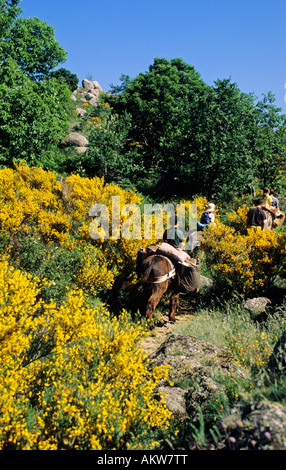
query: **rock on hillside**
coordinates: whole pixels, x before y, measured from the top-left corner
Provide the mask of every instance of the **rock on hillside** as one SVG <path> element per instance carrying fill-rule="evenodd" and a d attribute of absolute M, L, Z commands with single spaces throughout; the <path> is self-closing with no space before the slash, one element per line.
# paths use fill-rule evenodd
<path fill-rule="evenodd" d="M 62 147 L 75 147 L 78 153 L 83 153 L 88 149 L 89 143 L 89 142 L 86 137 L 81 134 L 76 132 L 73 132 L 68 135 L 64 139 L 61 144 Z"/>
<path fill-rule="evenodd" d="M 178 417 L 196 416 L 198 404 L 203 407 L 207 406 L 208 400 L 212 395 L 220 392 L 217 383 L 211 378 L 214 373 L 219 373 L 231 375 L 234 367 L 227 349 L 207 342 L 186 334 L 170 334 L 167 338 L 155 352 L 149 356 L 152 368 L 156 366 L 166 365 L 171 366 L 169 374 L 169 379 L 174 385 L 170 386 L 169 383 L 161 383 L 157 389 L 157 393 L 166 395 L 166 403 L 168 408 Z M 244 373 L 236 368 L 236 373 Z"/>
<path fill-rule="evenodd" d="M 100 94 L 103 90 L 99 83 L 96 81 L 92 81 L 85 79 L 82 82 L 82 87 L 78 87 L 72 94 L 71 98 L 75 102 L 79 100 L 84 103 L 88 102 L 88 103 L 92 105 L 96 105 L 98 102 L 98 98 Z"/>
<path fill-rule="evenodd" d="M 85 79 L 82 82 L 82 86 L 73 91 L 71 98 L 74 103 L 75 103 L 77 116 L 78 118 L 82 118 L 86 113 L 86 111 L 83 105 L 87 103 L 92 106 L 96 106 L 99 102 L 99 96 L 103 89 L 97 81 L 92 81 Z M 85 153 L 88 149 L 89 143 L 85 136 L 77 132 L 71 132 L 61 143 L 61 147 L 74 147 L 78 153 Z"/>
<path fill-rule="evenodd" d="M 86 147 L 87 147 L 89 143 L 87 139 L 83 135 L 73 132 L 75 133 L 70 133 L 63 141 L 63 145 L 66 146 Z"/>
<path fill-rule="evenodd" d="M 268 402 L 252 402 L 236 408 L 232 412 L 224 424 L 226 436 L 223 449 L 238 450 L 286 450 L 286 407 L 278 403 Z"/>
<path fill-rule="evenodd" d="M 199 406 L 203 412 L 208 410 L 209 403 L 219 397 L 221 392 L 225 392 L 223 388 L 224 380 L 215 380 L 215 378 L 226 376 L 236 380 L 238 376 L 245 377 L 246 372 L 234 364 L 230 352 L 226 348 L 212 344 L 187 334 L 176 334 L 170 331 L 156 350 L 151 352 L 148 357 L 151 369 L 157 366 L 171 366 L 169 374 L 169 381 L 160 383 L 155 390 L 158 397 L 164 396 L 167 407 L 178 420 L 189 418 L 195 423 Z M 259 401 L 255 402 L 239 403 L 232 408 L 226 418 L 224 423 L 219 423 L 221 438 L 216 444 L 211 444 L 211 449 L 256 450 L 286 450 L 286 407 L 279 403 Z M 282 356 L 286 349 L 282 347 Z M 284 336 L 279 343 L 281 345 Z"/>
<path fill-rule="evenodd" d="M 268 298 L 264 297 L 256 297 L 258 298 L 249 299 L 244 302 L 244 307 L 248 310 L 253 313 L 260 313 L 265 312 L 267 308 L 271 303 L 271 302 Z"/>

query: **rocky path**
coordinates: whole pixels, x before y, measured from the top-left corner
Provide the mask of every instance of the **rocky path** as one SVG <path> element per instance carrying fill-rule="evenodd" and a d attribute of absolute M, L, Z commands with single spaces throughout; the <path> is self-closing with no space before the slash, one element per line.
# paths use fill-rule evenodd
<path fill-rule="evenodd" d="M 210 402 L 214 402 L 229 391 L 226 387 L 231 379 L 235 385 L 237 378 L 244 379 L 247 372 L 234 363 L 231 356 L 226 348 L 209 343 L 188 334 L 179 333 L 176 325 L 193 321 L 195 313 L 193 306 L 187 299 L 182 299 L 175 324 L 168 322 L 167 310 L 158 318 L 156 326 L 141 343 L 143 350 L 151 360 L 151 367 L 166 365 L 171 367 L 169 375 L 170 383 L 159 384 L 156 390 L 156 394 L 164 396 L 167 407 L 180 422 L 188 418 L 191 422 L 196 423 L 199 405 L 203 413 L 207 413 Z M 232 450 L 286 450 L 286 408 L 283 403 L 267 401 L 243 401 L 234 404 L 223 417 L 223 422 L 219 426 L 219 437 L 214 441 L 207 435 L 202 445 L 195 439 L 193 434 L 185 435 L 180 447 L 187 450 L 219 450 L 223 449 Z M 167 444 L 173 449 L 172 445 L 166 440 Z"/>
<path fill-rule="evenodd" d="M 174 324 L 169 322 L 168 315 L 167 313 L 160 316 L 157 322 L 156 326 L 147 336 L 141 343 L 143 350 L 148 356 L 152 355 L 167 338 L 171 334 L 174 332 L 174 327 L 181 322 L 187 322 L 192 320 L 194 313 L 192 307 L 188 301 L 181 300 L 179 310 L 176 317 L 176 323 Z"/>

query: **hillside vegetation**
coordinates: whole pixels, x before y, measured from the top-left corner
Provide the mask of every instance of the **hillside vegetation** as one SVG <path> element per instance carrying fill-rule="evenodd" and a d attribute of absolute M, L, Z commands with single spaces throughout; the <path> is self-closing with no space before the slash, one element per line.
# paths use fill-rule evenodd
<path fill-rule="evenodd" d="M 226 421 L 242 405 L 264 402 L 285 407 L 285 363 L 281 339 L 286 328 L 285 284 L 286 226 L 260 232 L 246 231 L 246 215 L 253 202 L 246 185 L 252 178 L 258 196 L 265 185 L 273 187 L 285 210 L 285 117 L 275 105 L 275 97 L 269 92 L 260 99 L 243 93 L 229 79 L 217 80 L 213 86 L 206 85 L 195 68 L 179 59 L 156 58 L 146 73 L 139 74 L 135 79 L 122 75 L 120 86 L 111 85 L 110 93 L 98 92 L 97 103 L 70 99 L 78 80 L 66 69 L 53 70 L 64 62 L 66 53 L 55 40 L 53 29 L 38 19 L 20 19 L 19 1 L 0 0 L 0 247 L 0 309 L 1 339 L 0 448 L 4 450 L 127 449 L 222 448 L 226 441 L 234 449 L 239 439 L 228 441 Z M 162 299 L 155 316 L 153 333 L 139 313 L 141 291 L 123 292 L 120 288 L 124 282 L 136 281 L 135 266 L 138 248 L 158 241 L 153 232 L 149 240 L 144 238 L 144 219 L 140 219 L 141 236 L 134 237 L 131 213 L 135 206 L 144 214 L 144 204 L 159 203 L 196 205 L 198 219 L 209 202 L 216 202 L 216 224 L 206 230 L 200 249 L 203 275 L 208 282 L 196 296 L 183 295 L 178 324 L 166 326 L 164 318 L 166 297 Z M 185 335 L 215 354 L 200 358 L 206 378 L 192 372 L 177 376 L 164 361 L 154 366 L 144 347 L 147 338 L 157 338 L 159 328 L 169 328 L 167 335 Z M 89 213 L 94 204 L 103 204 L 112 215 L 114 199 L 119 200 L 119 237 L 110 230 L 99 230 L 99 237 L 91 236 L 94 219 Z M 167 390 L 187 389 L 192 411 L 183 420 L 171 411 L 164 393 L 157 392 L 163 384 Z M 71 130 L 84 136 L 89 142 L 83 152 L 62 145 L 63 140 Z M 240 447 L 267 448 L 266 441 L 281 449 L 283 440 L 272 442 L 269 430 L 265 428 L 261 437 L 242 443 Z M 244 301 L 263 296 L 271 301 L 263 311 L 248 310 Z M 41 46 L 41 54 L 32 53 Z"/>

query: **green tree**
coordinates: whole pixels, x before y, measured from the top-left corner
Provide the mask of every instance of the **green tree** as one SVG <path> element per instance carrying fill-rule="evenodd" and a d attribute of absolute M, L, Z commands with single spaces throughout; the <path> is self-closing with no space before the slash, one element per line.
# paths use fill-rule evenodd
<path fill-rule="evenodd" d="M 49 76 L 54 77 L 66 84 L 67 84 L 70 90 L 74 91 L 77 87 L 79 80 L 76 74 L 74 74 L 68 70 L 64 68 L 60 68 L 60 69 L 51 72 Z"/>
<path fill-rule="evenodd" d="M 125 86 L 123 93 L 113 99 L 113 105 L 120 113 L 125 109 L 132 117 L 132 127 L 129 134 L 130 141 L 139 143 L 139 152 L 144 164 L 145 177 L 151 181 L 152 192 L 157 188 L 162 195 L 170 192 L 170 188 L 176 192 L 177 168 L 180 164 L 180 142 L 182 138 L 183 119 L 190 119 L 190 116 L 195 116 L 199 101 L 207 86 L 193 66 L 187 64 L 180 58 L 169 60 L 161 58 L 155 58 L 154 63 L 145 74 L 140 74 Z"/>
<path fill-rule="evenodd" d="M 110 99 L 119 113 L 124 110 L 132 115 L 132 123 L 129 138 L 140 143 L 138 151 L 142 159 L 146 178 L 151 180 L 151 190 L 161 196 L 189 196 L 200 193 L 209 196 L 226 194 L 230 188 L 241 191 L 252 165 L 252 145 L 256 114 L 253 96 L 241 93 L 237 86 L 228 80 L 218 80 L 212 87 L 206 84 L 195 69 L 178 58 L 170 60 L 156 58 L 145 74 L 139 74 L 135 79 L 124 84 L 122 93 Z M 140 189 L 144 192 L 146 187 Z"/>
<path fill-rule="evenodd" d="M 270 186 L 279 187 L 280 172 L 285 169 L 286 151 L 285 141 L 286 133 L 286 115 L 281 114 L 282 110 L 275 105 L 275 96 L 270 92 L 263 95 L 263 99 L 258 102 L 256 106 L 257 112 L 257 133 L 254 144 L 256 160 L 256 172 L 257 176 L 262 182 L 264 186 Z"/>
<path fill-rule="evenodd" d="M 91 176 L 95 175 L 100 176 L 104 176 L 106 181 L 116 181 L 125 184 L 129 184 L 130 180 L 135 180 L 142 171 L 142 167 L 140 159 L 136 158 L 136 142 L 134 146 L 128 139 L 128 134 L 131 128 L 131 117 L 124 111 L 120 116 L 105 102 L 103 97 L 101 102 L 98 106 L 94 106 L 88 111 L 84 120 L 84 129 L 89 141 L 89 147 L 88 152 L 81 157 L 81 163 L 87 175 Z"/>
<path fill-rule="evenodd" d="M 121 85 L 118 85 L 110 84 L 110 93 L 117 95 L 118 95 L 124 92 L 131 82 L 131 79 L 129 75 L 121 74 L 120 78 L 119 79 L 121 83 Z"/>
<path fill-rule="evenodd" d="M 54 159 L 59 139 L 63 137 L 67 127 L 67 112 L 71 103 L 69 90 L 55 79 L 45 79 L 40 82 L 31 80 L 19 70 L 17 64 L 9 58 L 0 71 L 0 165 L 11 165 L 21 159 L 25 160 L 27 164 L 41 164 L 51 169 L 55 163 Z"/>
<path fill-rule="evenodd" d="M 0 0 L 0 60 L 2 60 L 4 40 L 8 35 L 10 29 L 15 20 L 22 10 L 16 6 L 19 4 L 20 0 Z"/>
<path fill-rule="evenodd" d="M 36 18 L 17 18 L 21 11 L 18 7 L 19 0 L 0 0 L 0 165 L 10 165 L 22 159 L 31 164 L 41 164 L 48 167 L 55 165 L 55 156 L 58 140 L 63 136 L 67 126 L 67 112 L 71 104 L 70 95 L 67 86 L 60 83 L 55 79 L 48 78 L 49 72 L 66 58 L 66 53 L 55 40 L 53 28 Z"/>
<path fill-rule="evenodd" d="M 197 191 L 209 197 L 215 196 L 228 197 L 230 192 L 243 192 L 247 179 L 256 170 L 253 166 L 253 152 L 252 143 L 256 130 L 256 113 L 253 95 L 242 93 L 236 83 L 231 83 L 230 78 L 216 81 L 206 94 L 201 107 L 201 112 L 197 117 L 197 127 L 188 130 L 193 136 L 196 151 L 195 166 L 190 161 L 188 167 L 193 170 L 191 178 L 197 182 Z"/>
<path fill-rule="evenodd" d="M 55 39 L 54 34 L 54 28 L 46 23 L 36 18 L 18 18 L 11 26 L 4 40 L 2 66 L 8 58 L 13 59 L 27 76 L 34 80 L 38 80 L 48 75 L 50 71 L 66 60 L 66 52 Z"/>

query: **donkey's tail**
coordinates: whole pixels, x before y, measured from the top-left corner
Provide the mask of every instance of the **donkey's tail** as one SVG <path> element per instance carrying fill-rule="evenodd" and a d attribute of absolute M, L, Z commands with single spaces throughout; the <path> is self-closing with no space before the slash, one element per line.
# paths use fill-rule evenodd
<path fill-rule="evenodd" d="M 142 277 L 137 283 L 131 284 L 123 284 L 122 286 L 122 290 L 130 290 L 140 286 L 141 285 L 147 281 L 150 275 L 152 268 L 152 264 L 150 264 L 150 265 L 145 271 Z"/>

